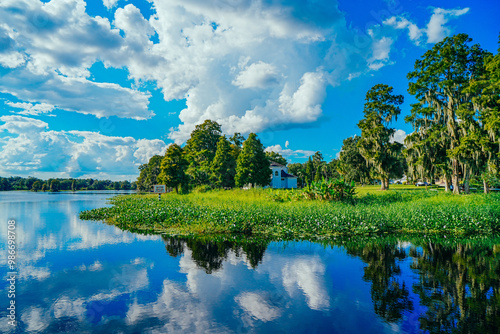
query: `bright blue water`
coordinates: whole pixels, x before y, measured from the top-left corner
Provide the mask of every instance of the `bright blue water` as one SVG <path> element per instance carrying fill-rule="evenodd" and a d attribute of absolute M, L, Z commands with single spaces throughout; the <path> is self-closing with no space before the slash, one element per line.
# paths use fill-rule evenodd
<path fill-rule="evenodd" d="M 440 322 L 445 324 L 439 330 L 456 327 L 460 308 L 452 292 L 452 307 L 440 305 L 451 298 L 441 289 L 445 279 L 438 282 L 422 274 L 419 268 L 426 264 L 422 248 L 412 248 L 412 256 L 408 244 L 402 243 L 378 247 L 361 245 L 357 247 L 325 246 L 310 242 L 277 242 L 241 245 L 228 242 L 210 242 L 131 233 L 99 222 L 82 221 L 78 217 L 79 211 L 104 206 L 111 194 L 99 192 L 56 193 L 0 192 L 0 274 L 3 279 L 7 274 L 7 220 L 16 220 L 17 263 L 16 300 L 17 327 L 10 326 L 7 321 L 7 281 L 0 282 L 0 331 L 24 333 L 210 333 L 395 333 L 418 333 Z M 497 298 L 498 286 L 486 286 L 490 298 Z M 447 311 L 444 321 L 433 313 L 437 307 Z M 423 304 L 421 298 L 426 293 L 435 297 Z M 483 319 L 490 328 L 492 321 Z M 492 311 L 498 315 L 498 306 Z"/>

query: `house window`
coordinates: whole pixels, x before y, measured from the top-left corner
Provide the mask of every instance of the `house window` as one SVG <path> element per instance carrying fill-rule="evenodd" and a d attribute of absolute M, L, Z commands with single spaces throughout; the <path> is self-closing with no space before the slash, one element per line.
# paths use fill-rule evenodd
<path fill-rule="evenodd" d="M 278 176 L 278 171 L 275 171 L 275 176 Z"/>

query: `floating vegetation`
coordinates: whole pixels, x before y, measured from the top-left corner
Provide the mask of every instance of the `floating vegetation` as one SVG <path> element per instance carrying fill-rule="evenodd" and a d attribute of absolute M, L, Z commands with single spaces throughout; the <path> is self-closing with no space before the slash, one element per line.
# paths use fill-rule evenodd
<path fill-rule="evenodd" d="M 194 234 L 227 234 L 264 235 L 283 238 L 323 238 L 332 236 L 395 233 L 446 234 L 455 235 L 488 235 L 500 232 L 500 194 L 457 196 L 435 192 L 419 191 L 388 191 L 378 194 L 369 194 L 358 196 L 355 205 L 339 202 L 299 200 L 295 201 L 288 200 L 277 201 L 270 198 L 268 190 L 233 190 L 184 195 L 170 194 L 163 196 L 160 202 L 155 195 L 118 196 L 110 200 L 113 206 L 81 212 L 80 218 L 88 220 L 102 220 L 122 228 L 187 235 Z"/>

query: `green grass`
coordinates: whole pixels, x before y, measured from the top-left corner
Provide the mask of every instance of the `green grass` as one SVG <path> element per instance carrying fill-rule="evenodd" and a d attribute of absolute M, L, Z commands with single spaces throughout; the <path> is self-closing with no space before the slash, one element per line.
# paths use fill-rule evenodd
<path fill-rule="evenodd" d="M 158 202 L 157 195 L 142 195 L 120 196 L 111 199 L 112 207 L 85 211 L 80 214 L 81 219 L 102 220 L 125 229 L 186 235 L 222 234 L 233 233 L 258 235 L 281 238 L 293 238 L 314 239 L 345 235 L 355 235 L 400 233 L 471 235 L 475 234 L 490 235 L 500 232 L 500 194 L 478 194 L 458 196 L 439 192 L 422 190 L 408 191 L 401 189 L 382 192 L 367 187 L 358 193 L 357 205 L 319 201 L 298 201 L 276 202 L 272 200 L 268 190 L 245 190 L 217 191 L 184 195 L 168 194 L 162 196 L 162 200 Z"/>

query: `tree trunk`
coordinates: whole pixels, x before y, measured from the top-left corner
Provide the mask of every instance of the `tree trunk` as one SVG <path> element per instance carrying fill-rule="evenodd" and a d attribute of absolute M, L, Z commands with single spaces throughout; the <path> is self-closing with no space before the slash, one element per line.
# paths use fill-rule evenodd
<path fill-rule="evenodd" d="M 177 195 L 178 193 L 178 185 L 176 185 L 175 188 Z"/>
<path fill-rule="evenodd" d="M 445 192 L 449 192 L 450 190 L 450 185 L 451 181 L 449 177 L 450 176 L 445 176 L 445 180 L 444 178 L 445 184 Z"/>
<path fill-rule="evenodd" d="M 488 182 L 484 179 L 483 178 L 483 183 L 484 193 L 487 194 L 489 193 L 489 186 Z"/>
<path fill-rule="evenodd" d="M 385 179 L 386 186 L 386 190 L 389 190 L 389 179 Z"/>
<path fill-rule="evenodd" d="M 456 194 L 460 194 L 459 185 L 459 165 L 457 159 L 452 159 L 452 177 L 453 193 Z"/>
<path fill-rule="evenodd" d="M 381 189 L 379 190 L 386 190 L 386 188 L 385 179 L 383 178 L 381 178 Z"/>
<path fill-rule="evenodd" d="M 464 170 L 464 191 L 466 194 L 470 194 L 470 170 L 465 165 Z"/>

